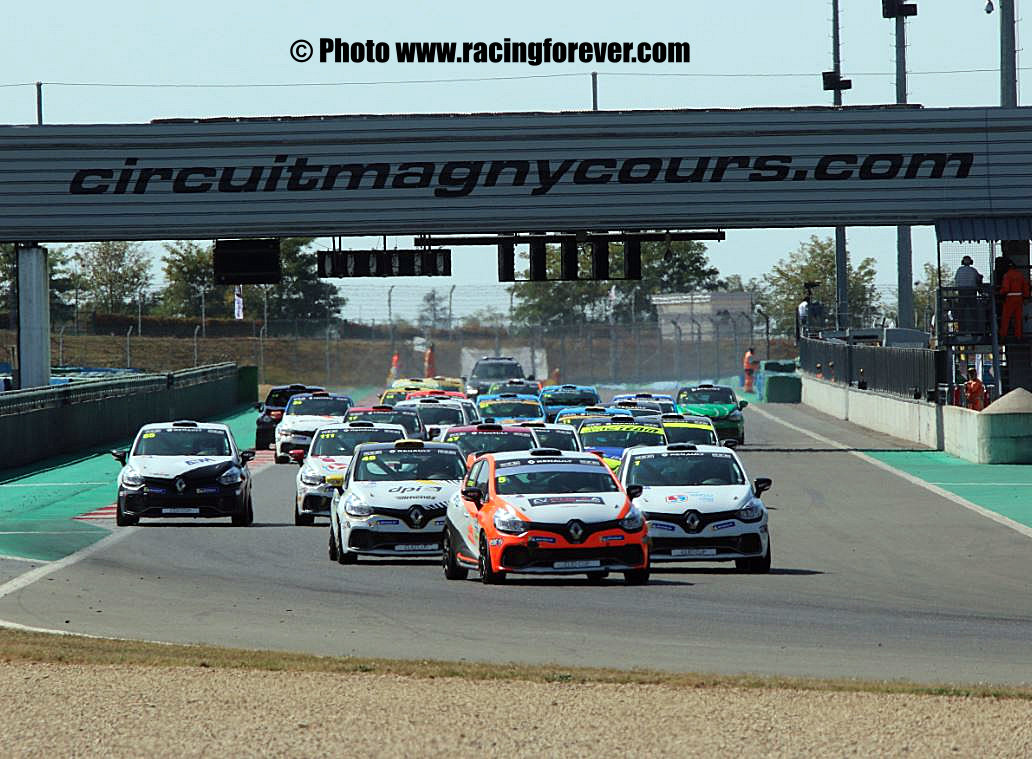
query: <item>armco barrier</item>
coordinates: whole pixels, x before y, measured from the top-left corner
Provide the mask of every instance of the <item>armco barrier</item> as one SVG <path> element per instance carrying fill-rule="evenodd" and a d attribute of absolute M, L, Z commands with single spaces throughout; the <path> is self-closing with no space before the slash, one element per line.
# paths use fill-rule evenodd
<path fill-rule="evenodd" d="M 118 379 L 87 381 L 57 387 L 12 391 L 0 394 L 0 460 L 5 468 L 12 468 L 57 455 L 90 449 L 132 437 L 142 424 L 153 421 L 189 418 L 201 419 L 223 413 L 248 400 L 240 398 L 240 388 L 251 386 L 250 382 L 239 382 L 237 365 L 231 362 L 161 375 L 141 375 Z"/>

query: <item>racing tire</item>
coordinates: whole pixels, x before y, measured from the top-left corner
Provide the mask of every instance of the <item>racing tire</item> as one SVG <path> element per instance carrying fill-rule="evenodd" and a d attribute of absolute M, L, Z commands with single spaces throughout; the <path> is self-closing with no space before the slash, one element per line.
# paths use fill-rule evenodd
<path fill-rule="evenodd" d="M 771 543 L 768 539 L 768 545 L 767 550 L 764 555 L 756 557 L 751 557 L 735 560 L 736 569 L 743 573 L 754 574 L 765 574 L 771 571 L 772 549 Z"/>
<path fill-rule="evenodd" d="M 345 549 L 342 542 L 342 533 L 340 530 L 338 522 L 337 545 L 337 562 L 342 565 L 352 565 L 358 563 L 358 555 Z"/>
<path fill-rule="evenodd" d="M 298 508 L 298 507 L 295 503 L 294 516 L 294 522 L 295 526 L 310 526 L 314 525 L 314 515 L 308 514 L 302 514 Z"/>
<path fill-rule="evenodd" d="M 116 517 L 115 521 L 117 526 L 133 526 L 137 525 L 139 521 L 139 517 L 132 517 L 127 515 L 123 512 L 121 504 L 117 504 L 116 507 Z"/>
<path fill-rule="evenodd" d="M 275 454 L 275 464 L 289 464 L 291 460 L 290 459 L 289 455 L 283 454 Z"/>
<path fill-rule="evenodd" d="M 255 448 L 258 450 L 267 450 L 269 446 L 273 441 L 273 436 L 267 434 L 257 433 L 255 439 Z"/>
<path fill-rule="evenodd" d="M 254 522 L 253 504 L 249 496 L 243 513 L 232 515 L 231 522 L 233 526 L 250 526 Z"/>
<path fill-rule="evenodd" d="M 601 584 L 607 577 L 609 573 L 606 571 L 602 571 L 600 572 L 591 572 L 587 573 L 587 579 L 590 584 Z"/>
<path fill-rule="evenodd" d="M 483 533 L 481 533 L 478 562 L 481 582 L 488 585 L 494 585 L 504 583 L 506 576 L 504 572 L 496 572 L 491 565 L 491 561 L 486 538 Z"/>
<path fill-rule="evenodd" d="M 649 582 L 650 574 L 650 569 L 647 567 L 642 569 L 637 569 L 624 572 L 625 585 L 644 585 Z"/>
<path fill-rule="evenodd" d="M 333 532 L 332 525 L 329 530 L 328 553 L 329 561 L 336 562 L 338 558 L 337 542 Z"/>
<path fill-rule="evenodd" d="M 449 580 L 465 580 L 468 575 L 468 570 L 458 564 L 453 547 L 451 537 L 449 533 L 446 529 L 443 539 L 442 554 L 442 561 L 445 578 Z"/>

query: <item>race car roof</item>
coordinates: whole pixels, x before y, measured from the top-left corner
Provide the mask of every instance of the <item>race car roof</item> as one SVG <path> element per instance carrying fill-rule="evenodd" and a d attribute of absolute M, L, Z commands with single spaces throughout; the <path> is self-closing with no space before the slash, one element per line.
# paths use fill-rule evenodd
<path fill-rule="evenodd" d="M 499 452 L 482 455 L 491 456 L 498 462 L 529 459 L 544 456 L 551 458 L 568 459 L 572 461 L 588 461 L 594 463 L 601 463 L 601 461 L 595 454 L 577 451 L 560 451 L 556 449 L 532 449 L 528 451 L 517 451 Z"/>
<path fill-rule="evenodd" d="M 475 433 L 494 432 L 531 434 L 531 429 L 522 425 L 506 425 L 491 423 L 480 423 L 482 424 L 460 425 L 451 426 L 446 429 L 446 434 L 471 432 Z"/>
<path fill-rule="evenodd" d="M 337 400 L 345 400 L 354 403 L 353 399 L 349 396 L 341 394 L 329 393 L 325 391 L 314 391 L 295 394 L 289 397 L 288 403 L 294 400 L 300 400 L 312 398 L 327 398 Z"/>
<path fill-rule="evenodd" d="M 539 403 L 539 399 L 537 395 L 509 393 L 498 393 L 494 394 L 486 394 L 479 397 L 478 403 L 482 403 L 499 400 L 500 401 L 523 401 Z"/>
<path fill-rule="evenodd" d="M 406 438 L 388 443 L 363 443 L 356 446 L 356 456 L 359 450 L 366 452 L 386 450 L 439 450 L 445 452 L 453 452 L 461 456 L 459 449 L 455 444 L 432 441 L 415 440 Z"/>
<path fill-rule="evenodd" d="M 197 422 L 190 420 L 175 420 L 177 421 L 155 422 L 149 423 L 141 426 L 140 431 L 158 429 L 192 429 L 230 431 L 229 427 L 225 424 L 212 422 Z"/>
<path fill-rule="evenodd" d="M 723 446 L 704 444 L 671 443 L 666 445 L 644 446 L 637 446 L 626 449 L 625 456 L 631 457 L 642 454 L 646 454 L 688 452 L 730 454 L 738 460 L 737 452 Z"/>
<path fill-rule="evenodd" d="M 366 429 L 373 429 L 380 430 L 385 429 L 398 431 L 399 430 L 407 434 L 406 430 L 404 426 L 396 423 L 377 422 L 367 421 L 351 421 L 353 422 L 335 423 L 322 426 L 316 430 L 316 434 L 329 431 L 354 431 Z"/>

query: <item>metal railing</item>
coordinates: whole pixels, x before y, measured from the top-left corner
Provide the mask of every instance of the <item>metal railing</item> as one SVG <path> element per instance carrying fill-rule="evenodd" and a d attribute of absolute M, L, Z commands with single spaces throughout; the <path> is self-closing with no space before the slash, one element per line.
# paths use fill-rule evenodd
<path fill-rule="evenodd" d="M 171 387 L 187 387 L 236 375 L 237 367 L 235 363 L 227 362 L 218 364 L 162 374 L 151 374 L 130 376 L 113 379 L 91 379 L 64 385 L 11 391 L 0 393 L 0 416 L 10 415 L 80 403 L 97 401 L 139 393 L 151 392 Z"/>
<path fill-rule="evenodd" d="M 852 345 L 842 342 L 802 338 L 799 343 L 801 367 L 803 371 L 826 380 L 863 389 L 875 390 L 913 398 L 938 398 L 937 387 L 948 382 L 948 363 L 946 351 L 915 348 L 903 348 L 857 345 Z"/>

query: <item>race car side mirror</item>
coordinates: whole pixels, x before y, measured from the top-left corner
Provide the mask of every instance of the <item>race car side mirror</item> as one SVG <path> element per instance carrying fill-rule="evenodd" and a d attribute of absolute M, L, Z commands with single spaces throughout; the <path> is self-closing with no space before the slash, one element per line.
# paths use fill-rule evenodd
<path fill-rule="evenodd" d="M 740 400 L 738 405 L 739 409 L 743 409 L 749 405 L 749 402 L 746 400 Z"/>
<path fill-rule="evenodd" d="M 260 402 L 256 402 L 254 405 L 255 409 L 260 412 L 263 411 L 264 405 L 264 404 Z"/>
<path fill-rule="evenodd" d="M 330 474 L 325 476 L 324 483 L 335 488 L 340 492 L 343 492 L 344 480 L 344 474 Z"/>
<path fill-rule="evenodd" d="M 240 454 L 241 461 L 245 463 L 250 461 L 254 459 L 257 453 L 253 450 L 243 450 Z"/>
<path fill-rule="evenodd" d="M 639 484 L 631 484 L 626 486 L 627 495 L 629 499 L 633 500 L 641 496 L 643 492 L 643 485 Z"/>
<path fill-rule="evenodd" d="M 288 454 L 294 463 L 301 464 L 303 460 L 306 452 L 302 449 L 293 449 L 288 452 Z"/>
<path fill-rule="evenodd" d="M 115 449 L 110 451 L 112 457 L 118 461 L 123 465 L 125 465 L 127 461 L 128 451 L 127 449 Z"/>
<path fill-rule="evenodd" d="M 466 487 L 461 490 L 462 497 L 476 504 L 478 508 L 480 508 L 484 499 L 483 491 L 475 487 Z"/>
<path fill-rule="evenodd" d="M 770 489 L 773 483 L 771 478 L 763 477 L 758 477 L 754 482 L 754 492 L 757 496 Z"/>
<path fill-rule="evenodd" d="M 728 448 L 732 449 L 736 448 L 738 444 L 736 439 L 732 438 L 730 439 L 726 439 L 721 441 L 721 445 Z"/>
<path fill-rule="evenodd" d="M 466 466 L 467 472 L 471 470 L 476 459 L 477 455 L 476 453 L 469 453 L 466 458 Z"/>

